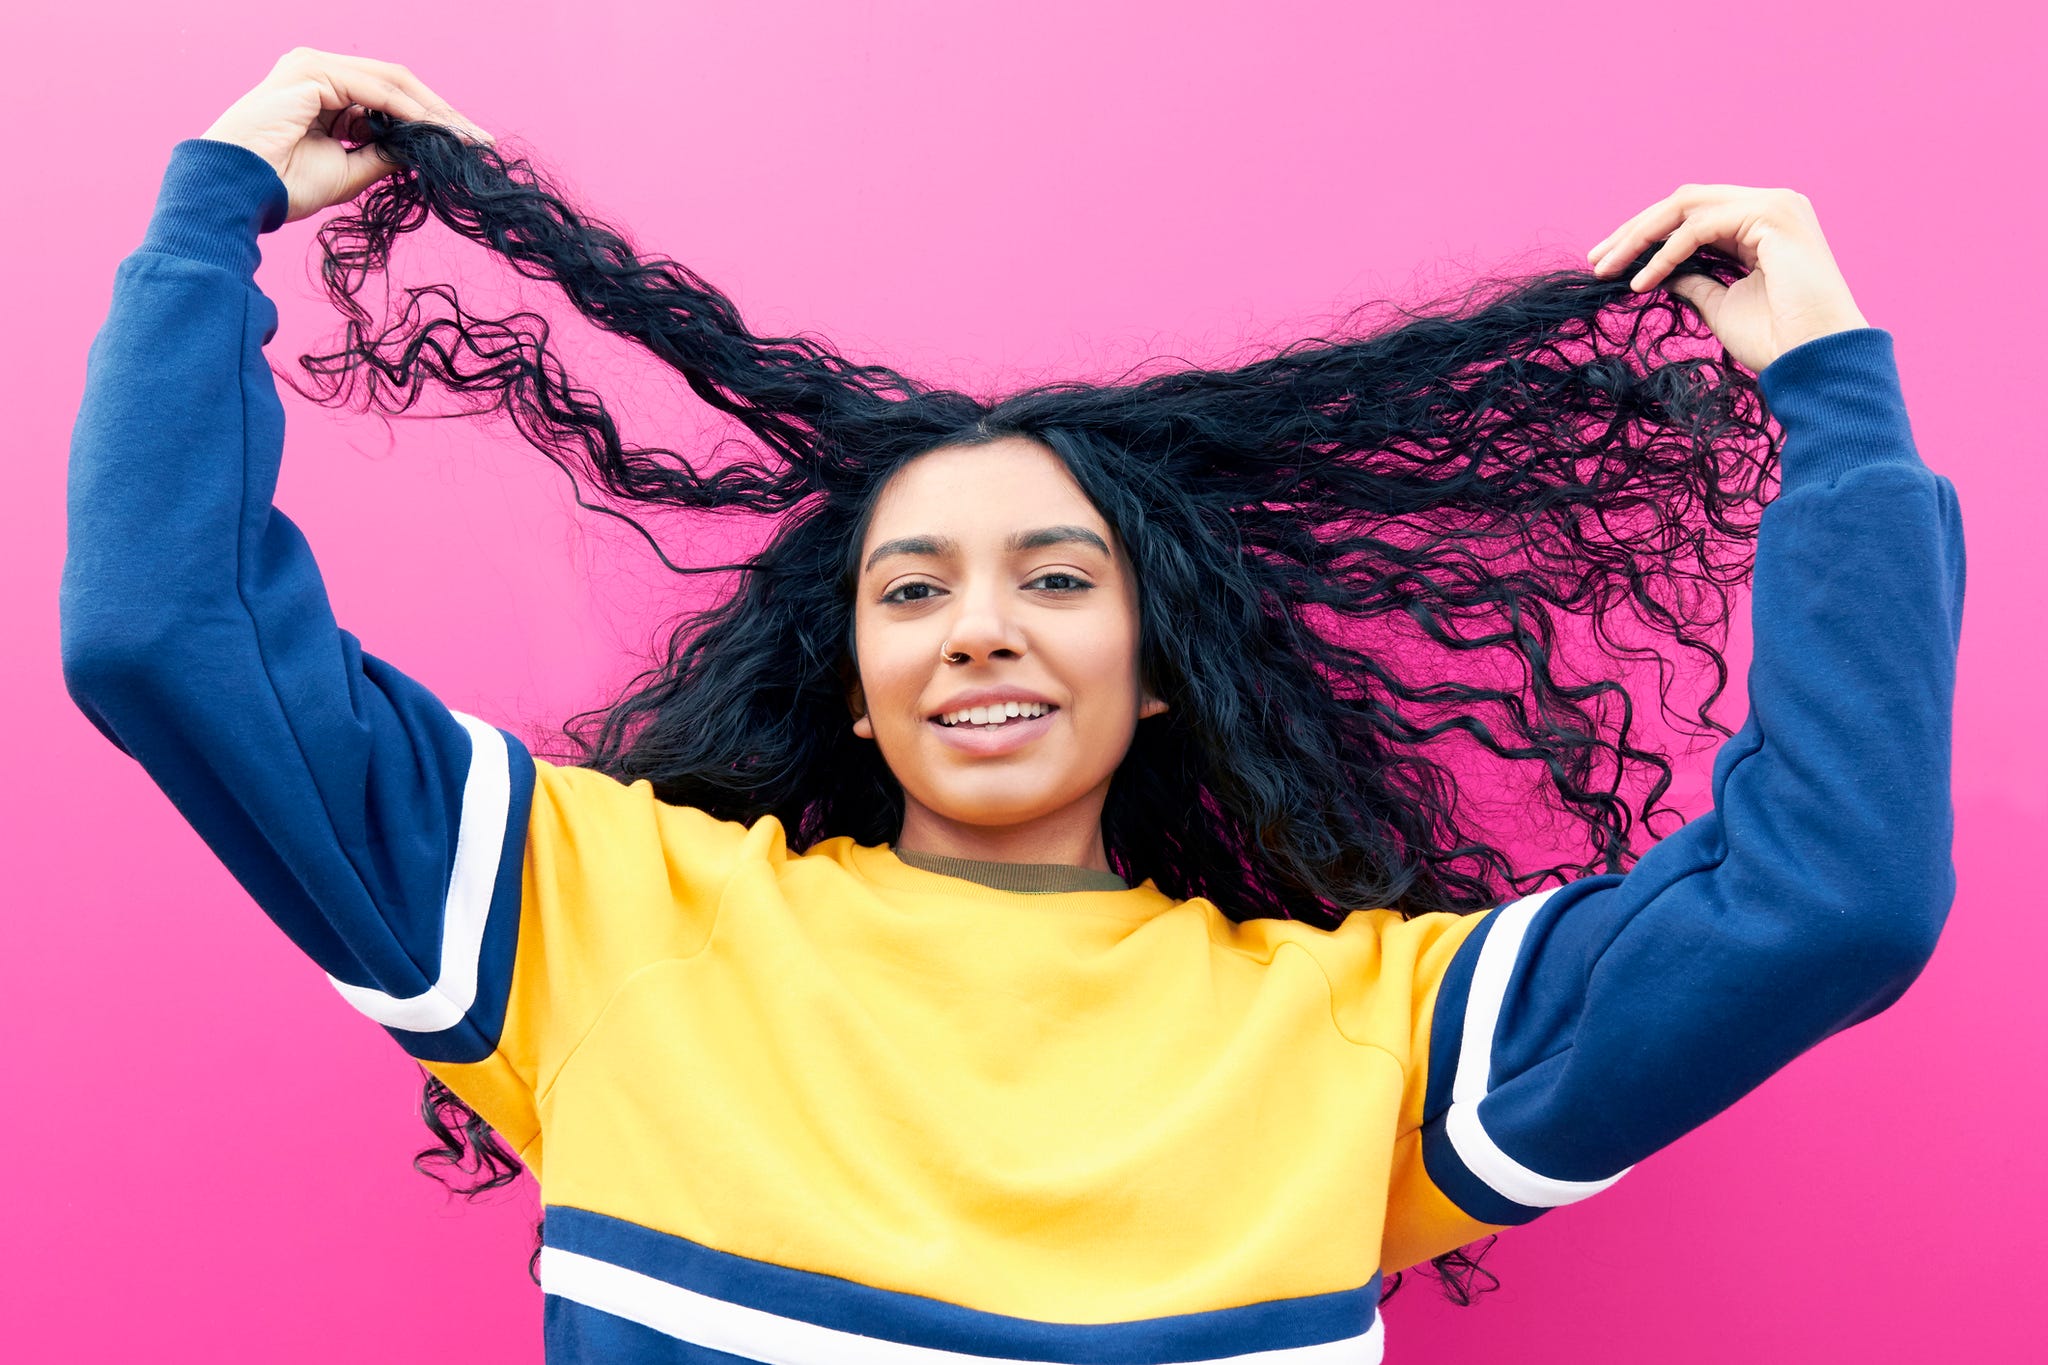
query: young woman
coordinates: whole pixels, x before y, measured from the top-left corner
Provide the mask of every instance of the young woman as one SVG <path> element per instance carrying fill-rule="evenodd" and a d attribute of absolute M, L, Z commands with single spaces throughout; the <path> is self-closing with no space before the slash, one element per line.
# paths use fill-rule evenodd
<path fill-rule="evenodd" d="M 448 1147 L 539 1178 L 549 1360 L 1376 1360 L 1384 1277 L 1601 1190 L 1822 1039 L 1889 1006 L 1926 963 L 1951 901 L 1949 727 L 1965 559 L 1955 490 L 1915 453 L 1887 333 L 1862 318 L 1800 194 L 1687 184 L 1593 248 L 1591 269 L 1542 277 L 1484 306 L 1221 370 L 1039 388 L 990 403 L 746 328 L 716 290 L 584 219 L 398 65 L 299 48 L 172 160 L 142 246 L 121 263 L 75 431 L 62 607 L 66 683 L 92 723 L 143 766 L 285 933 L 431 1073 L 430 1112 Z M 272 501 L 284 431 L 265 351 L 278 319 L 253 279 L 260 235 L 376 187 L 359 213 L 321 230 L 350 345 L 307 366 L 412 401 L 423 378 L 502 405 L 550 456 L 581 454 L 616 496 L 782 518 L 729 599 L 679 630 L 669 656 L 566 765 L 446 705 L 336 625 L 306 540 Z M 352 291 L 428 213 L 563 289 L 586 315 L 662 357 L 767 449 L 723 465 L 633 447 L 518 319 L 423 319 L 417 290 L 396 326 L 372 336 Z M 1614 658 L 1708 660 L 1754 540 L 1751 714 L 1717 755 L 1712 810 L 1635 854 L 1624 778 L 1670 767 L 1631 738 L 1628 692 L 1580 659 L 1574 619 Z M 1472 827 L 1442 740 L 1536 770 L 1597 843 L 1593 863 L 1524 870 Z M 1654 325 L 1704 319 L 1724 356 L 1674 361 Z"/>

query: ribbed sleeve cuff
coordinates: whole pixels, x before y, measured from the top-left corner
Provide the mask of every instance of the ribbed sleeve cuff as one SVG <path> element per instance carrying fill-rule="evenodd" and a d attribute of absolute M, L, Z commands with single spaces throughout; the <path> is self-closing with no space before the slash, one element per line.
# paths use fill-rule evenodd
<path fill-rule="evenodd" d="M 1779 356 L 1759 374 L 1759 386 L 1770 413 L 1786 432 L 1781 461 L 1782 488 L 1824 483 L 1850 470 L 1877 464 L 1901 464 L 1925 467 L 1913 440 L 1896 365 L 1893 335 L 1886 329 L 1866 326 L 1832 333 L 1797 345 Z"/>
<path fill-rule="evenodd" d="M 237 144 L 212 139 L 187 138 L 175 145 L 140 249 L 176 255 L 221 266 L 252 280 L 260 260 L 257 236 L 282 226 L 289 208 L 288 191 L 275 169 L 258 154 Z"/>

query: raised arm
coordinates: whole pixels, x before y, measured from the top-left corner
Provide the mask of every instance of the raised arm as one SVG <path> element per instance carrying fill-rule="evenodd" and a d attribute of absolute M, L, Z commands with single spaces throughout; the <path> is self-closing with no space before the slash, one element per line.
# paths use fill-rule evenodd
<path fill-rule="evenodd" d="M 207 137 L 177 143 L 141 246 L 118 265 L 109 314 L 91 346 L 69 466 L 67 548 L 60 593 L 63 670 L 69 693 L 100 732 L 138 761 L 270 917 L 326 972 L 339 992 L 422 1060 L 495 1064 L 518 927 L 524 840 L 535 781 L 535 763 L 515 736 L 450 708 L 338 627 L 306 537 L 272 502 L 284 443 L 283 410 L 262 348 L 276 332 L 277 308 L 255 285 L 259 235 L 283 224 L 293 199 L 275 165 L 249 146 Z M 534 1120 L 503 1105 L 486 1117 L 517 1142 L 528 1138 Z M 507 1074 L 503 1095 L 531 1088 Z"/>
<path fill-rule="evenodd" d="M 1930 957 L 1954 896 L 1950 770 L 1952 712 L 1965 580 L 1964 538 L 1954 485 L 1925 466 L 1912 439 L 1889 331 L 1865 325 L 1832 330 L 1775 355 L 1759 372 L 1764 398 L 1784 434 L 1780 492 L 1763 514 L 1756 554 L 1748 719 L 1716 756 L 1712 809 L 1655 845 L 1627 874 L 1590 877 L 1489 911 L 1464 938 L 1437 985 L 1425 1056 L 1412 1069 L 1406 1168 L 1397 1174 L 1396 1202 L 1408 1212 L 1389 1226 L 1389 1266 L 1409 1262 L 1608 1188 L 1634 1163 L 1715 1115 L 1808 1048 L 1896 1002 Z"/>
<path fill-rule="evenodd" d="M 1494 912 L 1469 939 L 1447 975 L 1434 1022 L 1425 1149 L 1438 1183 L 1488 1222 L 1518 1222 L 1603 1187 L 1634 1161 L 1712 1116 L 1810 1046 L 1894 1003 L 1929 958 L 1954 894 L 1949 736 L 1966 563 L 1955 488 L 1919 461 L 1900 398 L 1890 332 L 1867 327 L 1822 338 L 1792 351 L 1763 374 L 1767 399 L 1786 432 L 1783 491 L 1765 513 L 1756 563 L 1749 719 L 1716 757 L 1712 810 L 1652 848 L 1626 876 L 1594 877 Z"/>
<path fill-rule="evenodd" d="M 283 447 L 283 413 L 262 347 L 276 333 L 276 306 L 255 287 L 256 235 L 281 223 L 285 189 L 272 168 L 246 148 L 191 138 L 176 144 L 143 245 L 118 265 L 109 315 L 93 343 L 71 453 L 66 557 L 60 595 L 64 674 L 73 698 L 103 734 L 139 761 L 266 910 L 361 1009 L 401 1032 L 421 1055 L 488 1052 L 488 1022 L 464 1017 L 476 999 L 476 951 L 492 906 L 515 896 L 532 763 L 514 737 L 444 706 L 418 683 L 370 655 L 335 622 L 313 553 L 295 523 L 271 504 Z"/>

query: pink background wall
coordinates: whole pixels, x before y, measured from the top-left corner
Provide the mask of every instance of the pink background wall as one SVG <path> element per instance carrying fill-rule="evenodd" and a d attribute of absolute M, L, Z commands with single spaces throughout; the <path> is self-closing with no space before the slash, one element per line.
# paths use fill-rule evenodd
<path fill-rule="evenodd" d="M 257 910 L 139 770 L 96 735 L 63 693 L 56 644 L 64 469 L 88 343 L 104 315 L 115 263 L 138 242 L 166 159 L 298 43 L 404 62 L 479 122 L 553 166 L 584 204 L 729 290 L 759 330 L 816 329 L 849 351 L 924 373 L 1036 378 L 1312 329 L 1347 305 L 1444 289 L 1476 270 L 1583 263 L 1584 249 L 1684 180 L 1794 186 L 1811 196 L 1865 315 L 1893 332 L 1920 448 L 1960 488 L 1971 556 L 1955 764 L 1960 898 L 1927 974 L 1891 1012 L 1830 1042 L 1603 1195 L 1506 1236 L 1489 1259 L 1507 1287 L 1463 1311 L 1414 1282 L 1389 1307 L 1389 1360 L 2001 1360 L 2036 1338 L 2026 1287 L 2048 1267 L 2039 1144 L 2047 932 L 2024 873 L 2048 819 L 2040 706 L 2042 444 L 2032 418 L 2042 300 L 2038 7 L 1490 5 L 934 4 L 501 4 L 403 7 L 347 16 L 244 3 L 11 7 L 5 22 L 8 213 L 0 217 L 9 480 L 0 513 L 9 775 L 0 792 L 10 873 L 0 965 L 0 1160 L 11 1194 L 0 1258 L 0 1337 L 12 1359 L 391 1361 L 540 1359 L 540 1293 L 525 1277 L 532 1185 L 471 1206 L 416 1173 L 418 1071 L 380 1030 L 349 1010 Z M 576 510 L 558 473 L 512 433 L 466 424 L 379 424 L 286 396 L 290 437 L 279 502 L 312 537 L 342 623 L 456 705 L 517 729 L 559 721 L 621 678 L 669 575 L 608 522 Z M 266 237 L 261 283 L 284 314 L 272 358 L 285 362 L 335 335 L 307 271 L 315 219 Z M 580 375 L 610 393 L 646 370 L 611 350 L 617 369 Z M 696 413 L 654 394 L 647 421 L 689 423 Z M 494 278 L 475 252 L 452 258 L 468 281 Z M 400 258 L 433 275 L 414 238 Z"/>

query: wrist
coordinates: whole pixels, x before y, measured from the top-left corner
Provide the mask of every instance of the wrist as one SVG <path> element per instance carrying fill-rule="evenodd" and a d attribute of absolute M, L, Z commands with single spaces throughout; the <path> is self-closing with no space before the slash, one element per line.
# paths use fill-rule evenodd
<path fill-rule="evenodd" d="M 256 238 L 283 225 L 289 206 L 288 191 L 273 167 L 259 155 L 242 145 L 215 139 L 187 138 L 174 145 L 140 249 L 207 261 L 252 279 L 261 257 Z"/>
<path fill-rule="evenodd" d="M 1846 308 L 1831 310 L 1823 314 L 1808 315 L 1788 322 L 1781 335 L 1780 355 L 1808 342 L 1840 332 L 1869 327 L 1871 325 L 1855 305 L 1850 304 Z"/>

